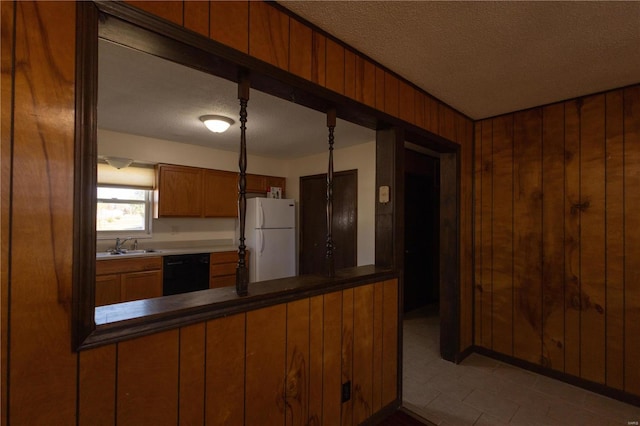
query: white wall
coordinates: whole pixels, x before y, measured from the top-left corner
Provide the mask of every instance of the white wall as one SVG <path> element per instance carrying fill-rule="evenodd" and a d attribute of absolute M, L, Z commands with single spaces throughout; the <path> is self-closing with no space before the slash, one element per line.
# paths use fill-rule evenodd
<path fill-rule="evenodd" d="M 334 171 L 358 169 L 358 186 L 357 247 L 358 251 L 357 258 L 357 266 L 375 264 L 375 199 L 376 143 L 371 142 L 342 149 L 334 149 Z M 289 173 L 287 181 L 287 197 L 299 200 L 299 177 L 326 173 L 328 164 L 328 153 L 321 154 L 297 159 L 289 164 Z"/>
<path fill-rule="evenodd" d="M 98 129 L 98 155 L 124 157 L 147 163 L 166 163 L 232 171 L 238 171 L 238 153 L 218 150 L 200 146 L 162 140 Z M 375 141 L 347 148 L 334 150 L 334 171 L 358 169 L 358 225 L 357 229 L 358 265 L 374 264 L 375 257 Z M 165 218 L 153 220 L 153 243 L 206 240 L 224 240 L 235 242 L 236 219 Z M 299 203 L 299 177 L 327 172 L 328 153 L 291 160 L 286 160 L 247 155 L 247 171 L 251 173 L 286 177 L 286 197 L 295 199 Z M 105 244 L 101 242 L 99 249 Z"/>

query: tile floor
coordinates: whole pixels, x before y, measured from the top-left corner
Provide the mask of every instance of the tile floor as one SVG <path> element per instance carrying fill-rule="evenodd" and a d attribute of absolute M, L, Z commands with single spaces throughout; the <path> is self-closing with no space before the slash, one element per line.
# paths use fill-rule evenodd
<path fill-rule="evenodd" d="M 562 426 L 573 425 L 640 425 L 640 408 L 627 404 L 477 354 L 472 354 L 458 365 L 442 360 L 438 355 L 439 335 L 439 319 L 432 309 L 425 308 L 405 314 L 404 328 L 403 403 L 405 408 L 438 425 L 558 425 Z"/>

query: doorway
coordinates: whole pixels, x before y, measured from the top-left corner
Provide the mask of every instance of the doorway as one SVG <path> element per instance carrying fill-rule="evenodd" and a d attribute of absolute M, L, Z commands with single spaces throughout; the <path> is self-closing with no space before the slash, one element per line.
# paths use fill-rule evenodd
<path fill-rule="evenodd" d="M 431 314 L 437 315 L 439 311 L 440 291 L 439 258 L 440 236 L 440 187 L 439 183 L 440 165 L 440 158 L 406 149 L 405 154 L 405 236 L 404 275 L 404 304 L 403 309 L 405 313 L 420 309 L 428 309 Z"/>
<path fill-rule="evenodd" d="M 300 233 L 299 274 L 323 274 L 325 270 L 326 240 L 327 232 L 326 209 L 326 174 L 300 177 Z M 336 269 L 357 266 L 357 170 L 334 172 L 333 187 L 333 219 L 332 234 L 334 245 L 334 260 Z"/>

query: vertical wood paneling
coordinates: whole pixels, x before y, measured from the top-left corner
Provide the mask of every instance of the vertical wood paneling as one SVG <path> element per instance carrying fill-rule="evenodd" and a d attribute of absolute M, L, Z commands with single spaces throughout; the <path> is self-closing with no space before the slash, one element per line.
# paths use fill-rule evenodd
<path fill-rule="evenodd" d="M 323 357 L 324 347 L 323 343 L 324 303 L 324 296 L 317 296 L 310 299 L 309 345 L 309 405 L 308 422 L 309 426 L 317 426 L 323 424 L 322 410 L 323 404 Z"/>
<path fill-rule="evenodd" d="M 385 72 L 382 68 L 375 66 L 375 103 L 374 107 L 380 111 L 385 111 Z"/>
<path fill-rule="evenodd" d="M 158 425 L 175 425 L 178 421 L 178 412 L 179 340 L 179 330 L 173 330 L 156 334 L 118 343 L 117 388 L 117 424 L 126 425 L 153 424 Z"/>
<path fill-rule="evenodd" d="M 244 403 L 245 371 L 245 330 L 246 314 L 237 314 L 230 316 L 206 322 L 206 391 L 205 419 L 207 425 L 216 425 L 220 424 L 241 426 L 245 424 L 244 417 L 245 408 Z"/>
<path fill-rule="evenodd" d="M 543 335 L 542 362 L 544 366 L 560 371 L 564 371 L 564 231 L 564 220 L 560 220 L 564 215 L 564 104 L 555 104 L 543 108 L 543 160 L 542 164 L 543 208 L 542 214 L 543 234 L 543 288 L 542 319 Z"/>
<path fill-rule="evenodd" d="M 624 89 L 624 148 L 625 152 L 624 173 L 625 183 L 624 202 L 625 268 L 625 382 L 625 391 L 640 395 L 640 335 L 640 199 L 640 173 L 639 169 L 640 161 L 640 86 Z"/>
<path fill-rule="evenodd" d="M 180 354 L 179 361 L 180 365 L 179 378 L 179 425 L 189 425 L 204 424 L 205 382 L 205 336 L 206 330 L 205 323 L 200 323 L 189 326 L 180 328 Z"/>
<path fill-rule="evenodd" d="M 125 2 L 140 9 L 179 25 L 183 25 L 183 6 L 184 2 L 181 0 L 164 0 L 160 1 L 154 0 L 125 0 Z"/>
<path fill-rule="evenodd" d="M 606 385 L 618 389 L 623 389 L 624 385 L 624 238 L 624 213 L 623 209 L 624 185 L 623 175 L 624 165 L 623 94 L 622 90 L 606 93 L 606 154 L 606 189 L 606 217 L 606 304 L 605 308 L 606 322 Z"/>
<path fill-rule="evenodd" d="M 541 360 L 542 333 L 541 314 L 541 205 L 542 198 L 541 179 L 541 112 L 539 108 L 514 114 L 514 250 L 517 254 L 514 259 L 514 356 L 538 364 Z"/>
<path fill-rule="evenodd" d="M 580 319 L 581 337 L 580 341 L 581 377 L 599 383 L 605 383 L 605 318 L 604 314 L 605 300 L 605 140 L 605 99 L 603 94 L 584 99 L 580 133 L 581 144 L 580 155 L 581 245 L 580 258 L 581 292 Z"/>
<path fill-rule="evenodd" d="M 580 297 L 580 216 L 579 212 L 580 198 L 580 182 L 579 178 L 580 168 L 580 141 L 579 137 L 580 121 L 580 103 L 574 100 L 565 102 L 565 201 L 564 205 L 565 213 L 564 221 L 565 225 L 564 249 L 565 275 L 564 301 L 565 313 L 565 363 L 565 372 L 579 377 L 580 367 L 580 315 L 579 311 Z"/>
<path fill-rule="evenodd" d="M 372 408 L 375 412 L 382 408 L 382 382 L 383 360 L 383 291 L 384 287 L 383 283 L 376 283 L 374 286 L 374 302 L 373 339 L 373 370 L 372 385 L 373 391 L 372 404 Z"/>
<path fill-rule="evenodd" d="M 70 351 L 71 334 L 70 319 L 72 291 L 73 203 L 74 120 L 75 26 L 76 5 L 72 2 L 38 2 L 16 1 L 15 89 L 14 96 L 11 247 L 10 269 L 9 342 L 9 424 L 22 425 L 59 424 L 74 424 L 76 420 L 76 392 L 78 355 Z M 34 257 L 34 247 L 38 247 L 37 262 Z"/>
<path fill-rule="evenodd" d="M 0 29 L 2 33 L 0 49 L 0 69 L 1 73 L 0 84 L 0 121 L 1 125 L 0 136 L 0 194 L 0 233 L 3 237 L 0 241 L 0 369 L 0 424 L 4 425 L 8 424 L 7 414 L 8 356 L 8 320 L 9 304 L 8 300 L 9 288 L 9 238 L 5 237 L 9 235 L 10 191 L 11 164 L 9 160 L 11 156 L 11 126 L 13 113 L 12 96 L 12 89 L 13 79 L 12 72 L 14 65 L 13 61 L 14 21 L 15 2 L 0 2 Z"/>
<path fill-rule="evenodd" d="M 110 345 L 95 349 L 81 352 L 79 362 L 79 389 L 78 425 L 83 426 L 103 425 L 107 426 L 115 424 L 115 414 L 114 410 L 116 394 L 116 345 Z"/>
<path fill-rule="evenodd" d="M 263 1 L 251 1 L 249 4 L 249 54 L 268 63 L 285 70 L 288 70 L 289 62 L 289 16 L 280 11 Z"/>
<path fill-rule="evenodd" d="M 247 313 L 246 338 L 246 377 L 245 388 L 246 424 L 260 424 L 283 425 L 285 421 L 285 393 L 284 386 L 286 351 L 286 305 L 277 305 Z"/>
<path fill-rule="evenodd" d="M 512 330 L 513 300 L 513 155 L 513 117 L 509 115 L 492 119 L 493 183 L 493 207 L 491 221 L 491 245 L 495 248 L 492 253 L 492 263 L 493 285 L 491 309 L 492 315 L 491 333 L 493 350 L 512 356 L 513 342 Z"/>
<path fill-rule="evenodd" d="M 483 275 L 483 271 L 482 267 L 483 263 L 482 228 L 482 202 L 483 204 L 482 189 L 483 168 L 482 159 L 482 122 L 476 122 L 474 126 L 474 277 L 473 281 L 474 303 L 474 345 L 481 345 L 482 340 L 483 322 L 482 310 L 483 302 L 483 293 L 482 289 Z"/>
<path fill-rule="evenodd" d="M 372 379 L 373 352 L 374 296 L 374 285 L 366 285 L 354 289 L 354 293 L 353 352 L 353 391 L 352 395 L 353 405 L 353 424 L 358 425 L 362 423 L 372 415 L 373 386 Z"/>
<path fill-rule="evenodd" d="M 398 282 L 395 278 L 394 280 L 385 281 L 383 285 L 383 342 L 382 365 L 382 406 L 385 406 L 395 400 L 398 396 L 397 378 L 398 363 Z"/>
<path fill-rule="evenodd" d="M 438 134 L 443 137 L 450 140 L 455 141 L 455 111 L 451 108 L 443 104 L 438 102 Z"/>
<path fill-rule="evenodd" d="M 307 425 L 309 408 L 309 376 L 310 354 L 309 350 L 310 334 L 309 323 L 310 315 L 310 299 L 303 299 L 287 304 L 287 317 L 286 326 L 287 330 L 286 353 L 285 398 L 285 421 L 287 426 L 294 425 Z"/>
<path fill-rule="evenodd" d="M 384 112 L 394 117 L 398 117 L 399 113 L 399 79 L 389 72 L 385 72 L 384 77 Z"/>
<path fill-rule="evenodd" d="M 493 166 L 492 119 L 481 121 L 481 152 L 482 160 L 481 195 L 482 199 L 481 208 L 481 219 L 480 223 L 482 259 L 481 267 L 482 275 L 481 286 L 482 298 L 481 302 L 482 328 L 480 345 L 490 349 L 492 348 L 492 319 L 493 287 L 493 271 L 492 256 L 493 252 L 492 239 L 493 183 Z"/>
<path fill-rule="evenodd" d="M 415 96 L 416 90 L 405 81 L 400 81 L 399 86 L 399 118 L 409 123 L 415 124 L 415 115 L 414 111 L 415 105 Z"/>
<path fill-rule="evenodd" d="M 376 68 L 374 64 L 358 55 L 356 58 L 356 100 L 371 107 L 375 107 L 376 103 Z"/>
<path fill-rule="evenodd" d="M 354 330 L 354 289 L 343 290 L 342 311 L 342 356 L 341 367 L 342 375 L 341 384 L 351 382 L 352 396 L 348 401 L 342 403 L 341 424 L 345 426 L 353 424 L 353 408 L 354 384 L 353 380 Z"/>
<path fill-rule="evenodd" d="M 415 117 L 414 121 L 417 126 L 422 128 L 426 128 L 425 121 L 425 105 L 426 95 L 420 91 L 416 91 L 415 94 L 414 113 Z"/>
<path fill-rule="evenodd" d="M 326 44 L 326 87 L 340 94 L 344 94 L 345 80 L 345 56 L 344 47 L 330 39 L 327 39 Z"/>
<path fill-rule="evenodd" d="M 335 292 L 324 295 L 324 351 L 323 355 L 324 359 L 323 380 L 323 424 L 328 425 L 337 425 L 341 424 L 341 379 L 342 375 L 341 364 L 342 301 L 342 292 Z"/>
<path fill-rule="evenodd" d="M 439 132 L 439 103 L 435 99 L 428 95 L 426 95 L 425 102 L 425 128 L 433 133 L 438 134 Z"/>
<path fill-rule="evenodd" d="M 313 31 L 308 27 L 292 17 L 290 20 L 290 52 L 294 53 L 289 56 L 289 71 L 292 73 L 308 80 L 312 80 L 312 61 L 313 39 Z"/>
<path fill-rule="evenodd" d="M 184 1 L 184 26 L 188 29 L 196 32 L 206 37 L 209 37 L 210 15 L 209 9 L 210 5 L 210 1 Z"/>
<path fill-rule="evenodd" d="M 228 46 L 245 53 L 249 51 L 249 1 L 223 1 L 212 0 L 210 3 L 210 25 L 209 29 L 211 39 L 215 40 Z"/>
<path fill-rule="evenodd" d="M 344 95 L 352 99 L 356 100 L 356 54 L 352 51 L 348 49 L 344 49 L 344 54 L 345 63 L 344 70 Z"/>
<path fill-rule="evenodd" d="M 311 68 L 312 76 L 312 82 L 324 87 L 326 83 L 326 37 L 319 33 L 314 31 L 312 35 L 312 70 Z"/>

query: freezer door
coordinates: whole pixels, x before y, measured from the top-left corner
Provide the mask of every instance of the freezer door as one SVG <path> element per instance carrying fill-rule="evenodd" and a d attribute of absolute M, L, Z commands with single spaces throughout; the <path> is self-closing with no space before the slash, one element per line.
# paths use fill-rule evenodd
<path fill-rule="evenodd" d="M 287 277 L 295 275 L 295 229 L 262 229 L 256 231 L 256 246 L 251 256 L 252 264 L 253 268 L 250 271 L 250 281 L 253 282 Z"/>
<path fill-rule="evenodd" d="M 295 201 L 291 199 L 282 199 L 256 198 L 257 205 L 256 208 L 257 224 L 256 228 L 295 228 Z"/>

